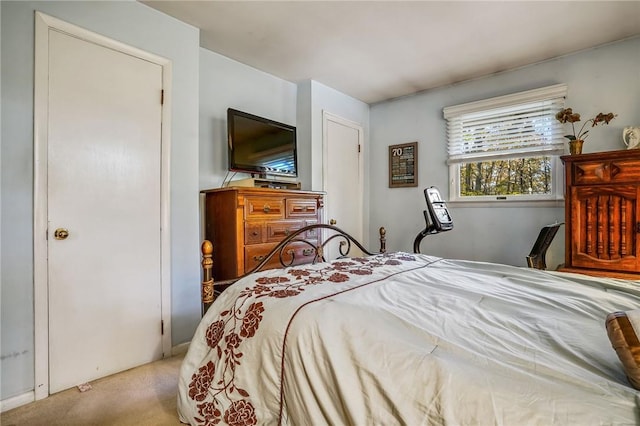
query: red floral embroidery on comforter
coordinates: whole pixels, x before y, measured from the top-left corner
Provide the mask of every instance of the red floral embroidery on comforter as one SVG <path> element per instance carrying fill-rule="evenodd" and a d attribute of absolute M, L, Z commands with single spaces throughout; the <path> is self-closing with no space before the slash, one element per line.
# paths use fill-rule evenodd
<path fill-rule="evenodd" d="M 195 402 L 199 417 L 195 417 L 196 423 L 206 425 L 215 425 L 221 422 L 234 426 L 258 424 L 258 420 L 250 393 L 236 385 L 236 369 L 242 365 L 243 351 L 243 342 L 255 336 L 267 312 L 264 303 L 259 299 L 268 298 L 289 298 L 298 296 L 310 287 L 320 285 L 329 285 L 348 282 L 354 276 L 371 275 L 376 268 L 389 265 L 398 265 L 416 260 L 413 256 L 403 253 L 396 253 L 363 258 L 355 258 L 331 263 L 321 267 L 284 269 L 281 276 L 260 276 L 254 280 L 254 284 L 243 289 L 229 309 L 220 312 L 207 328 L 205 337 L 208 346 L 217 356 L 218 362 L 209 360 L 192 375 L 189 385 L 188 397 Z"/>

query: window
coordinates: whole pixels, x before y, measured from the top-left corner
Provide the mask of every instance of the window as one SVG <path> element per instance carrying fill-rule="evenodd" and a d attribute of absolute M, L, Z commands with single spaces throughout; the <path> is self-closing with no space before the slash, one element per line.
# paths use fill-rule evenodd
<path fill-rule="evenodd" d="M 561 123 L 555 119 L 555 114 L 563 108 L 567 86 L 562 84 L 549 87 L 451 107 L 444 108 L 444 116 L 448 123 L 448 162 L 450 170 L 450 201 L 477 201 L 554 200 L 562 197 L 562 171 L 559 156 L 564 153 L 563 131 Z"/>

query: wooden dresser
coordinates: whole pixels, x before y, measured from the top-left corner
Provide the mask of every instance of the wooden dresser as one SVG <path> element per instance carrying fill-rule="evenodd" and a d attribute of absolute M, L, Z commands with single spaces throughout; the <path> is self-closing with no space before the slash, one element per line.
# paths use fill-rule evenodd
<path fill-rule="evenodd" d="M 631 279 L 640 279 L 640 150 L 626 150 L 565 156 L 561 157 L 565 165 L 566 184 L 565 203 L 565 265 L 560 270 L 599 276 L 606 276 Z"/>
<path fill-rule="evenodd" d="M 297 190 L 243 187 L 231 187 L 227 188 L 200 191 L 205 195 L 205 238 L 213 242 L 213 279 L 222 280 L 235 278 L 248 272 L 262 261 L 267 253 L 292 232 L 305 226 L 322 222 L 323 193 Z M 291 248 L 295 253 L 296 263 L 303 263 L 313 259 L 314 253 L 307 244 L 293 243 Z M 321 236 L 317 230 L 306 236 L 306 239 L 319 241 Z M 279 259 L 275 257 L 267 264 L 267 268 L 280 267 Z M 286 263 L 291 260 L 285 258 Z"/>

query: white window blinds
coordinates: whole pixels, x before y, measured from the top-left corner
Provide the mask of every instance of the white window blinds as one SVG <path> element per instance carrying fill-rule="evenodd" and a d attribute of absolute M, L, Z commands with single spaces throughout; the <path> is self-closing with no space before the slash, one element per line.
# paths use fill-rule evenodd
<path fill-rule="evenodd" d="M 561 123 L 555 119 L 555 114 L 563 107 L 567 89 L 566 85 L 561 84 L 549 87 L 451 107 L 444 108 L 444 116 L 448 121 L 448 142 L 449 164 L 481 160 L 486 161 L 527 156 L 536 154 L 545 155 L 559 155 L 564 153 L 563 128 Z"/>

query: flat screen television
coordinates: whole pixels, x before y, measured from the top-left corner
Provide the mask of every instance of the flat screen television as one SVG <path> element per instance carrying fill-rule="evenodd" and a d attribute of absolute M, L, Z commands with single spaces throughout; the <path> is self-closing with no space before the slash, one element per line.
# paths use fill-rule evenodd
<path fill-rule="evenodd" d="M 269 175 L 280 176 L 297 177 L 296 127 L 244 112 L 229 108 L 227 112 L 228 150 L 229 170 L 257 174 L 262 177 Z"/>

